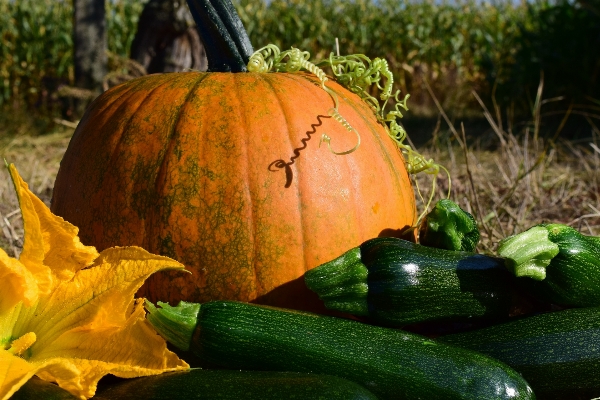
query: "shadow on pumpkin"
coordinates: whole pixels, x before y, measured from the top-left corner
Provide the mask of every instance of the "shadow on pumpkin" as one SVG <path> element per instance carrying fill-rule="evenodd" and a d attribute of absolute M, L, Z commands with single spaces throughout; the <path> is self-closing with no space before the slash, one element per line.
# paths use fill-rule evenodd
<path fill-rule="evenodd" d="M 307 311 L 324 314 L 339 316 L 345 316 L 340 313 L 331 311 L 326 309 L 323 303 L 315 292 L 311 291 L 305 284 L 303 275 L 298 278 L 281 285 L 267 293 L 255 299 L 251 303 L 271 305 L 277 303 L 277 307 Z"/>
<path fill-rule="evenodd" d="M 293 151 L 294 155 L 290 157 L 289 161 L 287 163 L 285 160 L 281 159 L 276 160 L 269 164 L 268 170 L 272 172 L 276 172 L 282 169 L 285 171 L 286 179 L 285 188 L 290 188 L 293 178 L 293 172 L 291 166 L 300 155 L 300 151 L 305 149 L 307 146 L 307 142 L 311 139 L 311 135 L 315 134 L 318 127 L 323 124 L 322 118 L 331 118 L 331 116 L 319 115 L 317 117 L 318 123 L 311 125 L 312 130 L 306 132 L 306 137 L 301 140 L 302 146 L 294 149 Z"/>
<path fill-rule="evenodd" d="M 416 231 L 417 231 L 416 227 L 404 226 L 403 228 L 397 229 L 386 228 L 379 233 L 378 237 L 394 237 L 402 239 L 413 242 L 416 242 Z"/>
<path fill-rule="evenodd" d="M 304 279 L 304 275 L 298 278 L 281 285 L 267 293 L 250 302 L 265 305 L 275 304 L 279 307 L 307 311 L 334 316 L 346 318 L 363 320 L 345 313 L 329 310 L 325 307 L 323 302 L 316 293 L 310 290 L 306 285 Z M 396 237 L 415 242 L 415 229 L 406 226 L 399 229 L 386 228 L 379 233 L 378 237 Z"/>

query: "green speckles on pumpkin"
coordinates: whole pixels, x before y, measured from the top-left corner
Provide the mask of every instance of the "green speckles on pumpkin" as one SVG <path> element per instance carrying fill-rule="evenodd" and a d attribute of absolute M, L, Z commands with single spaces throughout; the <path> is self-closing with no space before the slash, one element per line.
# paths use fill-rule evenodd
<path fill-rule="evenodd" d="M 173 209 L 174 196 L 163 196 L 158 199 L 157 206 L 155 210 L 157 217 L 163 225 L 168 225 Z"/>
<path fill-rule="evenodd" d="M 164 222 L 167 223 L 169 217 L 174 207 L 181 208 L 183 213 L 187 218 L 192 219 L 198 214 L 198 210 L 200 206 L 198 196 L 201 189 L 202 180 L 200 178 L 200 169 L 197 156 L 190 156 L 183 161 L 177 168 L 177 181 L 166 183 L 169 185 L 168 194 L 164 196 L 165 204 L 169 206 L 166 214 L 164 211 L 160 214 L 168 216 Z"/>
<path fill-rule="evenodd" d="M 201 166 L 199 169 L 200 173 L 202 177 L 205 177 L 214 182 L 217 176 L 216 173 L 209 168 L 204 166 Z"/>
<path fill-rule="evenodd" d="M 131 182 L 134 182 L 134 190 L 132 194 L 131 203 L 132 209 L 136 211 L 139 219 L 145 219 L 148 209 L 151 208 L 156 201 L 157 197 L 156 193 L 154 189 L 154 185 L 147 185 L 146 182 L 155 182 L 158 171 L 159 164 L 162 159 L 160 155 L 152 162 L 147 162 L 147 159 L 138 155 L 133 169 L 130 176 Z"/>
<path fill-rule="evenodd" d="M 173 148 L 173 153 L 179 162 L 181 160 L 183 153 L 183 149 L 182 149 L 179 141 L 175 141 L 175 144 Z"/>
<path fill-rule="evenodd" d="M 158 239 L 159 243 L 159 254 L 167 257 L 176 258 L 177 255 L 175 249 L 175 244 L 172 239 L 171 233 L 167 232 L 165 237 L 160 237 L 160 235 Z"/>
<path fill-rule="evenodd" d="M 144 220 L 146 217 L 146 213 L 148 209 L 152 204 L 152 200 L 153 196 L 148 190 L 144 189 L 133 193 L 131 200 L 131 207 L 137 214 L 139 219 Z"/>

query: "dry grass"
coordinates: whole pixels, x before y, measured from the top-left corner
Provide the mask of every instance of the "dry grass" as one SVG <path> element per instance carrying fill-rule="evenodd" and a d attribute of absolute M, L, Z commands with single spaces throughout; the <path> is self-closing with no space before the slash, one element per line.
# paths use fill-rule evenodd
<path fill-rule="evenodd" d="M 544 140 L 536 137 L 537 128 L 535 121 L 517 134 L 497 123 L 488 112 L 490 125 L 495 133 L 496 150 L 483 149 L 477 140 L 466 148 L 463 133 L 460 128 L 445 136 L 435 132 L 431 144 L 419 150 L 446 167 L 452 179 L 451 199 L 475 216 L 480 223 L 482 239 L 478 250 L 482 252 L 494 252 L 498 241 L 507 236 L 524 230 L 535 224 L 545 222 L 560 222 L 576 227 L 586 234 L 600 236 L 600 179 L 597 172 L 600 166 L 600 132 L 592 129 L 593 137 L 587 142 L 573 144 L 568 142 Z M 15 164 L 36 195 L 49 205 L 53 183 L 62 156 L 67 146 L 72 130 L 66 129 L 52 134 L 36 137 L 20 135 L 8 140 L 0 140 L 0 156 Z M 22 245 L 23 231 L 17 202 L 7 171 L 0 168 L 0 246 L 12 255 L 19 254 Z M 424 197 L 431 192 L 431 177 L 419 174 L 417 181 Z M 448 179 L 441 173 L 438 181 L 437 198 L 445 197 L 448 189 Z M 472 138 L 475 132 L 468 132 Z"/>
<path fill-rule="evenodd" d="M 13 137 L 0 139 L 0 158 L 16 165 L 20 174 L 29 185 L 33 192 L 49 206 L 54 182 L 62 156 L 66 150 L 73 129 L 60 129 L 50 134 L 36 137 L 20 134 Z M 13 256 L 19 254 L 23 244 L 23 233 L 21 217 L 16 196 L 9 174 L 5 168 L 0 168 L 0 245 L 8 254 Z"/>
<path fill-rule="evenodd" d="M 487 151 L 470 148 L 465 151 L 460 148 L 430 149 L 437 162 L 447 167 L 450 172 L 452 187 L 450 198 L 475 216 L 479 222 L 482 236 L 478 251 L 493 253 L 499 240 L 507 236 L 523 231 L 536 224 L 546 222 L 556 222 L 570 225 L 589 235 L 600 236 L 600 184 L 597 171 L 600 166 L 600 149 L 595 141 L 576 146 L 567 142 L 561 142 L 547 147 L 541 139 L 534 141 L 529 134 L 519 138 L 510 135 L 496 151 Z M 437 194 L 438 198 L 445 196 L 448 189 L 448 179 L 441 174 Z M 418 177 L 419 187 L 431 187 L 431 181 L 429 177 Z M 423 190 L 424 197 L 430 192 Z"/>

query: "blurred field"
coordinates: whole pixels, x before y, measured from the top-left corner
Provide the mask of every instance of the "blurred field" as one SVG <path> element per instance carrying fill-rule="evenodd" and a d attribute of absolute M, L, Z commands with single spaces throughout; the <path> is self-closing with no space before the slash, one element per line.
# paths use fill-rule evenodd
<path fill-rule="evenodd" d="M 549 106 L 559 113 L 571 107 L 575 112 L 587 112 L 590 106 L 598 108 L 600 85 L 600 8 L 596 0 L 532 0 L 525 2 L 506 0 L 483 2 L 472 0 L 456 0 L 445 2 L 434 0 L 271 0 L 233 0 L 255 49 L 273 42 L 284 50 L 294 46 L 310 52 L 313 60 L 325 58 L 336 49 L 335 40 L 339 39 L 340 54 L 363 53 L 370 57 L 386 57 L 395 76 L 396 87 L 411 96 L 412 115 L 436 116 L 438 111 L 424 87 L 425 81 L 432 87 L 445 110 L 454 115 L 479 114 L 479 106 L 471 94 L 474 89 L 490 107 L 494 100 L 508 112 L 503 118 L 515 121 L 532 114 L 539 79 L 544 76 L 546 97 L 555 99 Z M 75 92 L 67 90 L 73 83 L 71 2 L 66 0 L 0 0 L 0 105 L 24 108 L 39 114 L 58 113 L 64 118 L 69 98 Z M 129 0 L 112 0 L 107 3 L 108 45 L 111 75 L 129 73 L 126 60 L 144 2 Z"/>
<path fill-rule="evenodd" d="M 10 163 L 14 163 L 25 181 L 29 184 L 32 191 L 49 206 L 52 194 L 52 190 L 61 159 L 66 149 L 73 129 L 58 129 L 48 135 L 38 136 L 21 135 L 8 139 L 0 139 L 0 157 Z M 19 253 L 23 243 L 22 221 L 13 185 L 8 172 L 5 168 L 0 168 L 0 247 L 13 255 Z"/>

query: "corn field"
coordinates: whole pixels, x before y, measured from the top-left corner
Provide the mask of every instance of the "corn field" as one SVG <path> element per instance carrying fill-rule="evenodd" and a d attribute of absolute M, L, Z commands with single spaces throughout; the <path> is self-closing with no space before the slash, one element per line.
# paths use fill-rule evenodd
<path fill-rule="evenodd" d="M 554 97 L 566 93 L 587 102 L 598 99 L 600 64 L 597 50 L 600 46 L 600 10 L 592 1 L 540 0 L 519 4 L 512 1 L 499 0 L 492 3 L 461 0 L 452 2 L 393 0 L 233 0 L 256 50 L 271 42 L 286 50 L 292 46 L 311 52 L 313 59 L 321 59 L 338 50 L 343 54 L 363 53 L 370 57 L 385 57 L 395 74 L 396 86 L 404 93 L 411 93 L 412 115 L 436 114 L 436 109 L 424 87 L 425 83 L 431 85 L 443 107 L 450 112 L 466 114 L 479 106 L 471 94 L 474 89 L 484 100 L 493 99 L 508 107 L 514 104 L 526 114 L 531 110 L 541 76 L 545 77 L 547 96 Z M 36 110 L 50 111 L 60 103 L 59 87 L 73 84 L 71 0 L 0 0 L 0 105 L 10 104 Z M 130 0 L 112 0 L 107 2 L 108 48 L 113 74 L 124 68 L 124 63 L 119 61 L 127 57 L 144 2 Z"/>
<path fill-rule="evenodd" d="M 72 83 L 74 78 L 73 66 L 72 13 L 72 2 L 68 0 L 0 0 L 0 77 L 0 104 L 16 101 L 23 101 L 29 106 L 37 107 L 47 105 L 60 85 Z M 120 57 L 126 57 L 136 29 L 138 17 L 143 7 L 143 3 L 135 1 L 120 1 L 107 1 L 108 47 L 109 54 Z"/>

